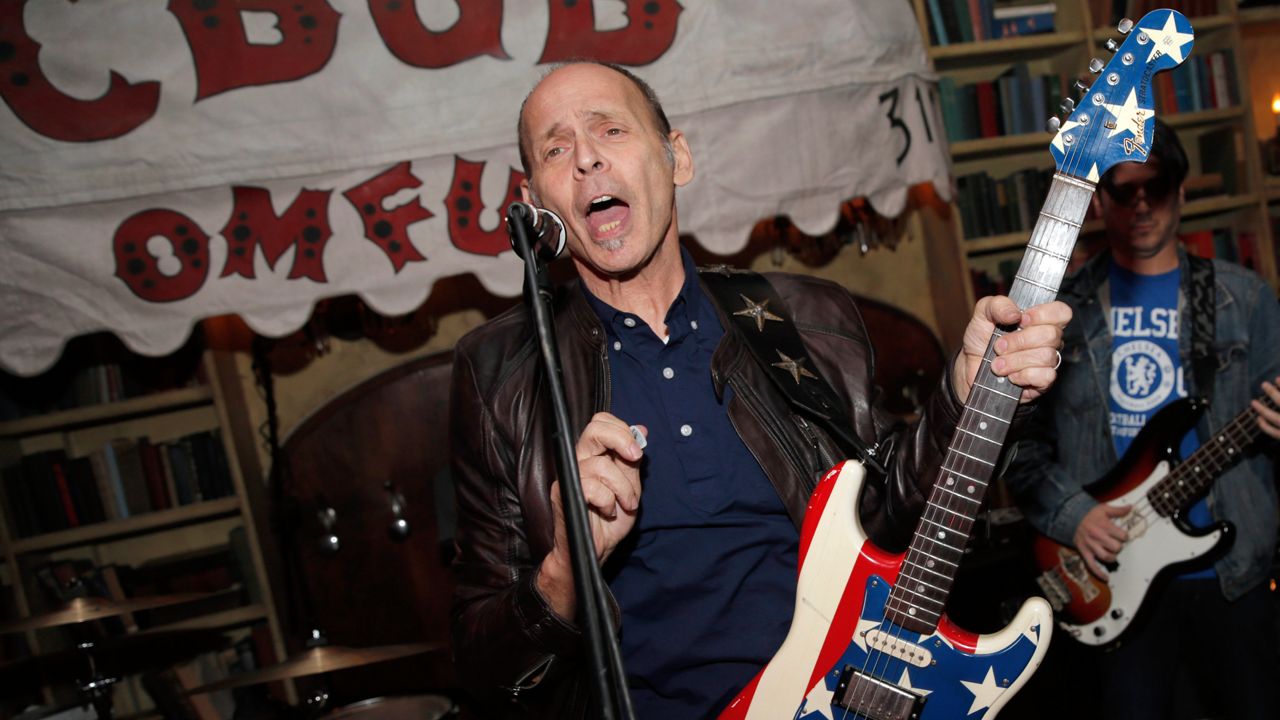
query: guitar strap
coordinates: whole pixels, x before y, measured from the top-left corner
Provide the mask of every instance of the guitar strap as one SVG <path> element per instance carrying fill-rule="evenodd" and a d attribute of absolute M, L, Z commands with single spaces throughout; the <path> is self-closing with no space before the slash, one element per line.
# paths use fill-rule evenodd
<path fill-rule="evenodd" d="M 1214 272 L 1211 260 L 1188 254 L 1189 275 L 1188 310 L 1192 324 L 1191 341 L 1191 361 L 1196 394 L 1207 401 L 1211 400 L 1216 359 L 1213 350 L 1216 316 L 1214 290 Z"/>
<path fill-rule="evenodd" d="M 853 424 L 843 402 L 815 367 L 808 364 L 808 353 L 782 299 L 765 277 L 752 271 L 718 265 L 699 269 L 700 276 L 716 303 L 737 327 L 754 359 L 799 415 L 810 420 L 823 429 L 846 457 L 855 458 L 883 477 L 887 472 L 876 456 L 876 451 L 853 432 Z"/>

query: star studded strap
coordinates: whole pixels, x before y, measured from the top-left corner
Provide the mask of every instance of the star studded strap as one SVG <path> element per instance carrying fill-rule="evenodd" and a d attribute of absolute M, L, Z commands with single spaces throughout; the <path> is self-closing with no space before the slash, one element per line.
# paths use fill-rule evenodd
<path fill-rule="evenodd" d="M 718 265 L 699 269 L 701 278 L 714 300 L 735 325 L 754 358 L 799 414 L 819 425 L 846 456 L 858 459 L 869 469 L 883 475 L 886 471 L 875 456 L 875 450 L 852 431 L 853 424 L 838 396 L 810 360 L 806 349 L 783 301 L 765 277 L 752 271 Z"/>
<path fill-rule="evenodd" d="M 1211 399 L 1216 363 L 1213 350 L 1216 314 L 1214 290 L 1214 271 L 1212 261 L 1198 256 L 1188 255 L 1189 289 L 1187 306 L 1192 325 L 1191 344 L 1191 357 L 1196 395 L 1207 401 Z"/>

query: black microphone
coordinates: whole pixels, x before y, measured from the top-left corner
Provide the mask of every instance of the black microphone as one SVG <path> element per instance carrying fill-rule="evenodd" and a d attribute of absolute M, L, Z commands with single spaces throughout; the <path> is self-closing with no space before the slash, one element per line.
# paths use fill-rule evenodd
<path fill-rule="evenodd" d="M 513 223 L 524 223 L 524 227 L 532 229 L 530 244 L 541 260 L 550 261 L 562 254 L 566 244 L 566 232 L 564 223 L 559 216 L 552 211 L 522 202 L 513 202 L 508 207 L 506 219 L 512 248 L 521 258 L 525 259 L 516 243 L 513 227 Z"/>

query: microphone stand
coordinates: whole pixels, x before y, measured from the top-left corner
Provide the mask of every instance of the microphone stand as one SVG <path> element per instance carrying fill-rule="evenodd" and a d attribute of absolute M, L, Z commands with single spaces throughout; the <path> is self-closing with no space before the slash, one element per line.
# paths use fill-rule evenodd
<path fill-rule="evenodd" d="M 555 419 L 556 460 L 578 605 L 588 644 L 594 690 L 599 704 L 598 713 L 592 716 L 608 720 L 632 720 L 634 716 L 612 620 L 607 610 L 607 598 L 596 557 L 583 494 L 564 390 L 552 314 L 553 290 L 543 258 L 533 248 L 529 238 L 536 235 L 533 218 L 524 203 L 512 203 L 508 209 L 508 227 L 514 249 L 525 262 L 524 296 L 531 310 Z"/>

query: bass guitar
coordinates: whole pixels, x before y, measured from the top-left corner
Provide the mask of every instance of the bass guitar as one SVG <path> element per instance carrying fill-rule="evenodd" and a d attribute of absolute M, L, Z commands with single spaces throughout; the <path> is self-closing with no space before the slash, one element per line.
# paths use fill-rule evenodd
<path fill-rule="evenodd" d="M 853 718 L 891 720 L 993 717 L 1028 679 L 1045 654 L 1052 628 L 1052 609 L 1043 598 L 1028 599 L 1009 626 L 988 636 L 967 632 L 950 623 L 943 611 L 963 552 L 994 471 L 1022 390 L 990 371 L 996 339 L 1014 328 L 996 329 L 906 554 L 890 554 L 868 541 L 856 508 L 865 472 L 858 463 L 846 462 L 829 471 L 813 493 L 802 526 L 797 597 L 789 633 L 773 658 L 722 713 L 722 719 L 804 720 Z M 1185 16 L 1166 9 L 1150 12 L 1137 23 L 1121 22 L 1120 30 L 1128 34 L 1109 64 L 1096 59 L 1090 69 L 1101 73 L 1053 137 L 1050 147 L 1057 169 L 1009 295 L 1023 309 L 1055 298 L 1098 179 L 1114 163 L 1146 160 L 1153 129 L 1151 75 L 1180 64 L 1191 50 L 1193 32 Z"/>
<path fill-rule="evenodd" d="M 1260 435 L 1256 411 L 1249 406 L 1184 461 L 1174 466 L 1175 452 L 1184 435 L 1194 427 L 1207 406 L 1200 400 L 1187 398 L 1170 403 L 1145 424 L 1122 459 L 1108 474 L 1085 488 L 1097 501 L 1133 507 L 1118 523 L 1130 535 L 1104 581 L 1089 571 L 1078 551 L 1039 535 L 1032 545 L 1040 574 L 1036 581 L 1059 615 L 1059 625 L 1082 643 L 1095 646 L 1118 642 L 1138 615 L 1152 586 L 1177 574 L 1208 564 L 1228 548 L 1235 537 L 1232 524 L 1221 522 L 1197 529 L 1186 520 L 1185 512 L 1206 493 L 1220 475 L 1242 457 L 1244 450 Z M 1275 410 L 1275 404 L 1265 394 L 1259 399 Z"/>

